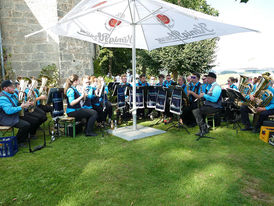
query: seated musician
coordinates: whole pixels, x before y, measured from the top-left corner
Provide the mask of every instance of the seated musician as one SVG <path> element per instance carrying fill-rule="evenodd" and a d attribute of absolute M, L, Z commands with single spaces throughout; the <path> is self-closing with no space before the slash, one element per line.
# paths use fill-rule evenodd
<path fill-rule="evenodd" d="M 25 115 L 30 115 L 36 117 L 39 121 L 39 125 L 43 124 L 47 119 L 46 112 L 39 108 L 37 105 L 41 103 L 40 102 L 39 100 L 47 98 L 43 95 L 43 97 L 38 97 L 38 95 L 35 91 L 35 87 L 36 88 L 38 83 L 36 79 L 33 76 L 31 82 L 32 80 L 31 86 L 28 86 L 32 88 L 27 88 L 25 91 L 25 101 L 28 101 L 29 98 L 33 100 L 34 102 L 34 107 L 33 109 L 29 109 L 25 110 Z"/>
<path fill-rule="evenodd" d="M 237 78 L 231 77 L 229 77 L 227 81 L 229 88 L 236 90 L 238 90 L 238 87 L 234 84 L 238 82 Z"/>
<path fill-rule="evenodd" d="M 273 115 L 274 113 L 274 98 L 272 98 L 272 99 L 268 105 L 264 107 L 257 107 L 256 110 L 256 114 L 260 115 L 259 116 L 258 120 L 252 129 L 249 118 L 249 113 L 253 113 L 252 112 L 247 105 L 242 105 L 240 109 L 241 114 L 241 118 L 242 122 L 245 126 L 246 127 L 241 130 L 244 131 L 253 130 L 254 133 L 258 133 L 260 132 L 260 128 L 265 120 L 267 120 L 269 115 Z M 270 85 L 269 87 L 270 81 L 267 88 L 272 94 L 274 97 L 274 87 L 273 89 Z M 254 97 L 254 91 L 249 95 L 249 99 L 252 101 L 253 101 L 257 98 Z M 247 97 L 248 99 L 248 96 Z M 254 119 L 253 120 L 254 122 Z"/>
<path fill-rule="evenodd" d="M 86 97 L 84 99 L 83 97 L 82 105 L 83 103 L 82 108 L 87 109 L 93 109 L 92 104 L 92 100 L 95 96 L 94 95 L 94 90 L 90 85 L 90 80 L 88 75 L 85 75 L 82 79 L 82 86 L 81 90 L 82 89 L 81 93 L 86 93 Z"/>
<path fill-rule="evenodd" d="M 145 74 L 141 74 L 139 77 L 138 83 L 136 83 L 137 88 L 138 87 L 142 87 L 141 86 L 143 87 L 150 86 L 149 83 L 147 83 Z M 137 109 L 137 117 L 140 118 L 144 119 L 145 117 L 145 109 Z M 144 102 L 146 102 L 146 95 L 144 95 Z"/>
<path fill-rule="evenodd" d="M 220 86 L 216 83 L 216 74 L 212 72 L 209 72 L 207 76 L 207 83 L 212 86 L 210 88 L 207 93 L 208 94 L 202 93 L 199 95 L 193 93 L 193 96 L 200 98 L 204 98 L 205 100 L 204 105 L 199 108 L 193 110 L 193 113 L 197 123 L 199 125 L 200 131 L 197 135 L 202 136 L 207 133 L 208 133 L 208 127 L 204 121 L 204 117 L 208 114 L 218 112 L 221 108 L 221 94 L 222 90 Z"/>
<path fill-rule="evenodd" d="M 207 79 L 207 75 L 203 75 L 202 80 L 202 92 L 206 94 L 207 92 L 207 85 L 208 87 Z"/>
<path fill-rule="evenodd" d="M 193 110 L 198 108 L 199 104 L 198 106 L 199 98 L 196 96 L 193 95 L 197 94 L 195 95 L 200 95 L 201 89 L 202 91 L 202 86 L 200 82 L 199 83 L 200 78 L 200 74 L 195 72 L 196 73 L 192 73 L 191 78 L 191 82 L 189 85 L 188 95 L 189 99 L 189 107 L 185 107 L 184 110 L 183 119 L 186 125 L 192 127 L 196 126 L 196 122 L 192 112 Z"/>
<path fill-rule="evenodd" d="M 156 85 L 157 86 L 164 86 L 164 80 L 165 76 L 162 74 L 161 73 L 158 77 L 159 81 Z"/>
<path fill-rule="evenodd" d="M 171 75 L 168 74 L 166 77 L 166 81 L 165 79 L 164 84 L 165 87 L 169 87 L 169 86 L 174 84 L 175 82 L 171 79 Z"/>
<path fill-rule="evenodd" d="M 15 88 L 13 84 L 10 80 L 6 80 L 1 83 L 2 92 L 0 94 L 0 125 L 5 126 L 9 126 L 14 127 L 19 129 L 16 135 L 17 139 L 18 142 L 20 146 L 24 143 L 25 143 L 28 137 L 29 132 L 31 136 L 34 136 L 38 127 L 39 127 L 39 120 L 36 118 L 29 115 L 25 115 L 24 117 L 19 117 L 19 112 L 29 107 L 33 103 L 29 101 L 25 102 L 23 102 L 19 107 L 19 102 L 17 98 L 17 96 L 14 92 Z"/>
<path fill-rule="evenodd" d="M 76 74 L 72 74 L 66 81 L 66 86 L 64 90 L 64 94 L 66 95 L 67 101 L 67 108 L 66 112 L 69 117 L 75 117 L 75 119 L 79 121 L 84 118 L 87 120 L 85 131 L 85 135 L 88 136 L 94 136 L 98 135 L 94 132 L 94 124 L 97 118 L 97 113 L 96 111 L 82 108 L 80 104 L 80 101 L 84 99 L 87 95 L 86 93 L 80 93 L 76 88 L 80 81 L 78 76 Z"/>

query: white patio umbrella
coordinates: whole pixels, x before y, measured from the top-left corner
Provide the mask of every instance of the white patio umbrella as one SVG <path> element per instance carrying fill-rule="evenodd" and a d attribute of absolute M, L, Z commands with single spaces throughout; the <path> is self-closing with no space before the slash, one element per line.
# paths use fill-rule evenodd
<path fill-rule="evenodd" d="M 235 33 L 243 32 L 256 31 L 250 29 L 223 23 L 215 17 L 168 3 L 160 0 L 83 0 L 78 4 L 54 26 L 33 33 L 26 36 L 27 37 L 43 31 L 50 31 L 62 36 L 71 37 L 95 43 L 105 47 L 111 47 L 132 48 L 132 54 L 133 90 L 133 129 L 137 130 L 136 111 L 136 87 L 135 83 L 136 77 L 136 48 L 150 50 L 162 47 L 183 44 Z"/>

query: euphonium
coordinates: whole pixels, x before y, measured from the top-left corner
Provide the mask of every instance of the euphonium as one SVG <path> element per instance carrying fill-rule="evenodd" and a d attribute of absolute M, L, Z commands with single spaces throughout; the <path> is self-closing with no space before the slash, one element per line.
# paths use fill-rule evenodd
<path fill-rule="evenodd" d="M 271 76 L 270 78 L 269 74 L 263 74 L 261 79 L 254 93 L 254 101 L 249 101 L 248 108 L 254 113 L 256 113 L 256 108 L 259 107 L 264 107 L 268 105 L 269 104 L 273 97 L 273 95 L 271 91 L 267 90 L 269 83 L 271 80 Z"/>
<path fill-rule="evenodd" d="M 31 85 L 27 94 L 27 101 L 35 102 L 34 103 L 34 105 L 31 105 L 28 109 L 29 112 L 33 112 L 35 108 L 36 104 L 35 97 L 35 93 L 34 89 L 37 87 L 38 83 L 36 79 L 32 78 L 31 83 Z"/>
<path fill-rule="evenodd" d="M 29 79 L 27 78 L 19 77 L 18 79 L 20 88 L 19 89 L 18 96 L 18 100 L 20 104 L 24 103 L 25 101 L 25 91 L 28 85 L 29 81 Z M 23 109 L 19 112 L 19 116 L 24 116 L 24 109 Z"/>
<path fill-rule="evenodd" d="M 44 76 L 41 78 L 41 85 L 39 89 L 39 94 L 42 95 L 48 96 L 47 95 L 47 94 L 46 90 L 45 90 L 48 79 L 48 77 Z M 46 101 L 48 100 L 44 99 L 42 101 L 41 99 L 41 104 L 44 105 L 46 105 Z"/>
<path fill-rule="evenodd" d="M 252 90 L 252 86 L 249 85 L 249 77 L 242 75 L 240 75 L 239 86 L 239 92 L 244 96 L 246 96 L 250 94 Z"/>

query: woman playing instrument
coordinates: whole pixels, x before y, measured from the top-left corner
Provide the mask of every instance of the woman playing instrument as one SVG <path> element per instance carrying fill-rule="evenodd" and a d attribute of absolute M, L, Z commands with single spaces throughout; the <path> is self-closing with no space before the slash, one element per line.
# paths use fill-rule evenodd
<path fill-rule="evenodd" d="M 67 104 L 68 104 L 66 112 L 69 117 L 75 117 L 75 119 L 79 121 L 80 120 L 84 118 L 87 120 L 85 131 L 85 135 L 88 136 L 94 136 L 98 135 L 94 132 L 94 124 L 97 118 L 97 113 L 96 111 L 82 108 L 80 104 L 80 101 L 84 99 L 87 95 L 86 93 L 82 93 L 82 94 L 76 89 L 77 85 L 79 85 L 80 81 L 78 76 L 76 74 L 72 74 L 66 81 L 66 86 L 64 92 L 66 96 L 67 100 Z"/>
<path fill-rule="evenodd" d="M 237 90 L 238 90 L 238 87 L 234 84 L 238 82 L 238 79 L 233 77 L 229 77 L 227 81 L 228 83 L 229 88 L 231 88 Z"/>

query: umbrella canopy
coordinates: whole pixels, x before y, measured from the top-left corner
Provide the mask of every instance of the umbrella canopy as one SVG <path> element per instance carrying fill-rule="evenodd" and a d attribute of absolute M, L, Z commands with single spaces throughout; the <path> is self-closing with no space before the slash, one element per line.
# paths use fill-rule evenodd
<path fill-rule="evenodd" d="M 59 35 L 75 38 L 95 43 L 105 47 L 109 47 L 132 48 L 132 61 L 133 79 L 136 80 L 136 73 L 135 69 L 136 65 L 135 59 L 135 54 L 136 48 L 150 50 L 162 47 L 188 43 L 235 33 L 243 32 L 256 31 L 250 29 L 223 23 L 215 17 L 158 0 L 83 0 L 78 4 L 65 16 L 55 25 L 49 28 L 38 31 L 26 36 L 29 36 L 45 30 L 54 32 Z M 136 91 L 135 81 L 133 84 L 133 126 L 136 130 L 136 101 L 135 97 Z"/>

